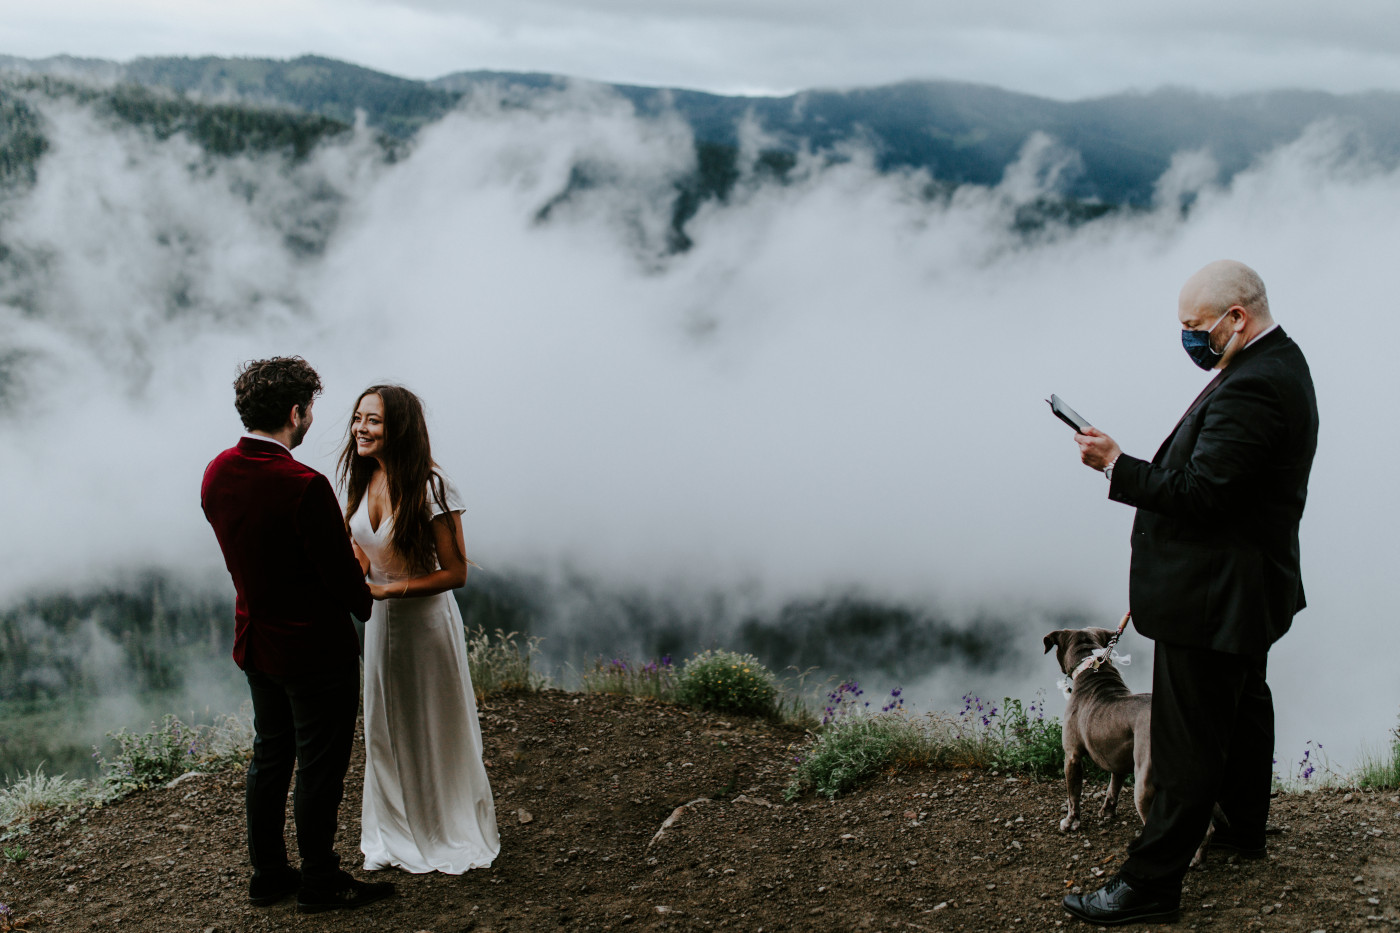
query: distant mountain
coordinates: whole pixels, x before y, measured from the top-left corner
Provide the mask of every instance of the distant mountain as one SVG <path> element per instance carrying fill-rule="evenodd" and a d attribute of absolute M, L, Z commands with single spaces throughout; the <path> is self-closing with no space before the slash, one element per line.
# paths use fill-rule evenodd
<path fill-rule="evenodd" d="M 708 189 L 723 195 L 724 179 L 732 174 L 741 122 L 748 118 L 768 134 L 773 148 L 763 156 L 779 175 L 797 151 L 808 150 L 841 160 L 854 142 L 871 148 L 881 169 L 921 168 L 942 185 L 996 184 L 1035 133 L 1046 133 L 1069 153 L 1075 169 L 1063 178 L 1059 195 L 1078 204 L 1145 206 L 1174 153 L 1208 149 L 1226 180 L 1318 120 L 1333 120 L 1352 131 L 1354 142 L 1386 165 L 1400 163 L 1400 93 L 1338 95 L 1303 91 L 1280 91 L 1223 98 L 1174 89 L 1066 103 L 984 86 L 945 82 L 907 82 L 889 86 L 849 90 L 812 90 L 781 98 L 732 97 L 687 90 L 611 85 L 644 116 L 672 109 L 694 128 Z M 0 57 L 0 68 L 159 87 L 213 101 L 241 101 L 299 110 L 348 124 L 361 112 L 370 126 L 402 140 L 446 114 L 467 94 L 496 87 L 524 97 L 568 86 L 570 79 L 549 74 L 467 71 L 426 82 L 400 78 L 323 57 L 306 56 L 293 60 L 201 58 L 145 58 L 125 64 L 67 57 L 37 61 Z"/>
<path fill-rule="evenodd" d="M 1384 163 L 1400 163 L 1400 94 L 1380 92 L 1340 96 L 1321 92 L 1280 91 L 1221 98 L 1176 88 L 1066 103 L 979 85 L 926 81 L 847 91 L 812 90 L 781 98 L 729 97 L 693 91 L 617 85 L 612 87 L 645 115 L 673 109 L 687 120 L 700 141 L 735 146 L 741 121 L 748 116 L 786 150 L 837 153 L 853 142 L 872 146 L 881 169 L 924 168 L 939 182 L 996 185 L 1033 133 L 1043 132 L 1080 156 L 1083 168 L 1062 193 L 1075 199 L 1138 205 L 1149 203 L 1155 184 L 1177 152 L 1205 149 L 1216 159 L 1225 180 L 1247 167 L 1259 156 L 1298 137 L 1310 124 L 1329 119 L 1357 132 L 1358 142 Z M 492 84 L 533 91 L 564 86 L 568 80 L 548 75 L 477 71 L 457 73 L 428 83 L 445 91 L 464 92 Z"/>

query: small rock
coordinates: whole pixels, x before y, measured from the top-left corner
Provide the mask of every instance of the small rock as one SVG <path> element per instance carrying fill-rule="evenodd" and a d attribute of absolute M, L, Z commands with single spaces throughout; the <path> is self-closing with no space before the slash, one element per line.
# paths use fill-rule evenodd
<path fill-rule="evenodd" d="M 937 911 L 947 909 L 949 903 L 945 901 L 939 903 L 932 908 L 932 910 Z"/>
<path fill-rule="evenodd" d="M 656 913 L 666 915 L 664 914 L 679 913 L 676 909 L 663 905 L 658 905 L 654 908 Z"/>
<path fill-rule="evenodd" d="M 1273 905 L 1266 905 L 1261 908 L 1261 913 L 1265 915 L 1269 915 L 1273 913 L 1274 909 Z"/>
<path fill-rule="evenodd" d="M 909 810 L 903 812 L 903 818 L 907 820 L 916 820 L 918 815 L 915 811 Z"/>
<path fill-rule="evenodd" d="M 1380 902 L 1379 898 L 1374 897 L 1370 897 L 1367 899 L 1367 903 L 1373 906 L 1379 906 Z"/>
<path fill-rule="evenodd" d="M 176 824 L 174 828 L 179 832 L 189 832 L 193 830 L 193 828 L 190 824 Z"/>
<path fill-rule="evenodd" d="M 66 893 L 71 894 L 76 894 L 79 892 L 79 888 L 77 884 L 69 884 L 65 889 Z"/>
<path fill-rule="evenodd" d="M 1348 792 L 1343 796 L 1342 801 L 1344 803 L 1349 803 L 1353 801 L 1354 797 L 1352 793 Z"/>
<path fill-rule="evenodd" d="M 995 890 L 997 884 L 993 883 L 987 883 L 985 886 L 986 890 L 990 891 Z"/>
<path fill-rule="evenodd" d="M 533 821 L 534 817 L 530 812 L 522 808 L 517 810 L 517 819 L 520 824 L 527 824 Z"/>
<path fill-rule="evenodd" d="M 768 808 L 772 808 L 773 804 L 764 798 L 751 796 L 747 794 L 742 794 L 734 799 L 734 803 L 748 803 Z"/>

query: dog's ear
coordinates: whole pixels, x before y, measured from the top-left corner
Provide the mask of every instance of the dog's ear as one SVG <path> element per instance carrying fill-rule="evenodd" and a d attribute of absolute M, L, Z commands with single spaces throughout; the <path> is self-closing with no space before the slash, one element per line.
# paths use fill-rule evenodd
<path fill-rule="evenodd" d="M 1058 647 L 1060 640 L 1060 636 L 1064 634 L 1064 630 L 1056 630 L 1044 636 L 1043 642 L 1044 644 L 1044 653 L 1048 653 L 1053 648 Z"/>

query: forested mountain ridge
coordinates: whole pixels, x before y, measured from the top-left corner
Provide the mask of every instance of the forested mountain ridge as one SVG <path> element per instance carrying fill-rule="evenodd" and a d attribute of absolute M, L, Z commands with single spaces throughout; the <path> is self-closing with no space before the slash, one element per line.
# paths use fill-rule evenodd
<path fill-rule="evenodd" d="M 735 148 L 745 119 L 764 133 L 772 152 L 790 154 L 806 150 L 840 159 L 854 143 L 870 147 L 881 169 L 919 168 L 944 185 L 996 184 L 1036 132 L 1049 136 L 1065 149 L 1069 167 L 1058 193 L 1069 199 L 1113 205 L 1145 205 L 1151 201 L 1156 183 L 1178 152 L 1204 150 L 1215 160 L 1222 182 L 1319 121 L 1332 121 L 1351 134 L 1353 145 L 1385 164 L 1400 162 L 1400 94 L 1385 92 L 1343 95 L 1306 91 L 1275 91 L 1222 98 L 1173 88 L 1065 103 L 986 86 L 939 81 L 911 81 L 887 86 L 846 90 L 810 90 L 783 97 L 733 97 L 688 90 L 610 85 L 644 116 L 672 110 L 690 124 L 698 144 Z M 456 107 L 464 95 L 494 87 L 522 98 L 566 87 L 571 79 L 547 74 L 463 71 L 425 82 L 401 78 L 316 55 L 290 60 L 203 58 L 144 58 L 127 64 L 67 58 L 33 62 L 0 56 L 0 69 L 87 76 L 163 88 L 213 101 L 236 100 L 294 108 L 350 124 L 361 111 L 370 127 L 403 140 Z"/>

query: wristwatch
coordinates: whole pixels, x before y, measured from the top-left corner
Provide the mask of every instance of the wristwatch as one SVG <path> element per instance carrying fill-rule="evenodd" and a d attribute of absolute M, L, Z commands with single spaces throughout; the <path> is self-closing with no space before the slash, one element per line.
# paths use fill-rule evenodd
<path fill-rule="evenodd" d="M 1113 461 L 1106 466 L 1103 471 L 1107 479 L 1111 482 L 1114 468 L 1118 458 L 1116 456 Z"/>

